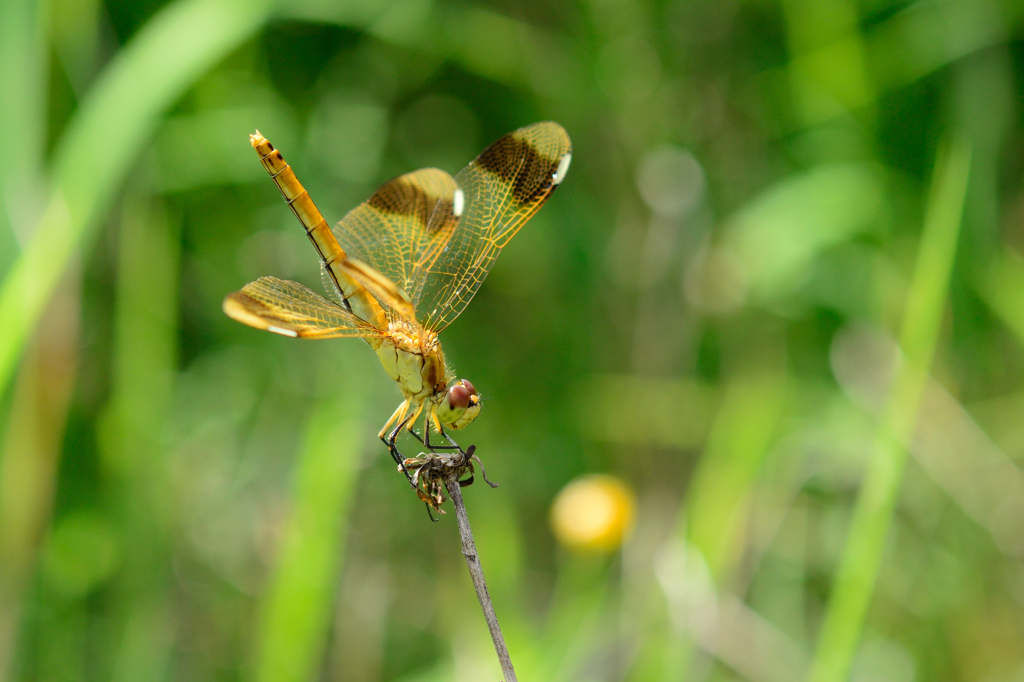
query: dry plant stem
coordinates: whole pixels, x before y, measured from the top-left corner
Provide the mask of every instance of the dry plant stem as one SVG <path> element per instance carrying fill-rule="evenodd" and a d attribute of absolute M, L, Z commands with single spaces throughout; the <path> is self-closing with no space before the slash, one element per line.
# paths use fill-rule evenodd
<path fill-rule="evenodd" d="M 456 513 L 462 544 L 462 549 L 481 607 L 483 611 L 506 682 L 518 682 L 488 591 L 461 493 L 457 472 L 445 472 L 445 484 Z"/>

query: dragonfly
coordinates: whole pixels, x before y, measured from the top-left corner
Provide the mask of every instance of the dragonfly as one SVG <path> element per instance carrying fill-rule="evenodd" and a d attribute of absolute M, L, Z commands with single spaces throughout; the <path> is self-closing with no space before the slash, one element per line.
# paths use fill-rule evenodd
<path fill-rule="evenodd" d="M 454 177 L 439 168 L 421 169 L 390 179 L 331 229 L 282 155 L 258 131 L 249 137 L 252 145 L 319 255 L 325 298 L 299 283 L 266 275 L 226 296 L 222 309 L 230 317 L 249 326 L 293 338 L 314 339 L 354 337 L 363 339 L 376 353 L 387 374 L 398 383 L 404 398 L 378 434 L 403 472 L 409 475 L 396 443 L 403 428 L 422 441 L 428 450 L 436 447 L 463 451 L 447 432 L 460 430 L 476 419 L 482 408 L 479 392 L 470 380 L 457 379 L 443 352 L 437 335 L 461 314 L 480 287 L 504 247 L 562 183 L 571 163 L 571 140 L 558 123 L 540 122 L 516 130 L 496 140 Z M 445 438 L 448 445 L 430 445 L 430 430 Z M 414 429 L 422 416 L 422 438 Z"/>

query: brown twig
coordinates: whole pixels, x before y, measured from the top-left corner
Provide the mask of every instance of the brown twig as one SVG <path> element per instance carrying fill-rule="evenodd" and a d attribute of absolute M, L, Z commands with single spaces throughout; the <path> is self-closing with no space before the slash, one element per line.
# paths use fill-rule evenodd
<path fill-rule="evenodd" d="M 475 590 L 485 617 L 506 682 L 518 682 L 489 594 L 479 559 L 461 492 L 459 481 L 459 471 L 453 468 L 444 470 L 444 481 L 455 510 L 462 544 L 462 548 Z"/>
<path fill-rule="evenodd" d="M 456 511 L 463 552 L 506 682 L 518 682 L 488 591 L 461 492 L 461 488 L 472 483 L 474 474 L 474 461 L 480 466 L 484 479 L 492 488 L 498 486 L 488 480 L 481 461 L 475 454 L 475 446 L 471 445 L 465 450 L 442 454 L 434 452 L 425 452 L 416 457 L 403 459 L 401 469 L 412 473 L 410 480 L 420 498 L 431 508 L 443 514 L 441 506 L 446 499 L 442 487 L 446 489 Z M 470 473 L 470 479 L 459 481 L 465 473 Z"/>

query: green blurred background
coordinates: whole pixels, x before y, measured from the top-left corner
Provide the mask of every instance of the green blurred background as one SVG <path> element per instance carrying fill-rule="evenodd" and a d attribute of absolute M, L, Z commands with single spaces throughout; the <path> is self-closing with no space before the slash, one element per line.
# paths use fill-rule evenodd
<path fill-rule="evenodd" d="M 298 342 L 237 325 L 220 312 L 223 295 L 264 274 L 320 285 L 314 253 L 248 144 L 256 127 L 281 149 L 331 223 L 391 176 L 430 164 L 454 173 L 499 135 L 537 120 L 558 120 L 572 135 L 575 159 L 564 186 L 508 247 L 470 307 L 442 336 L 450 362 L 484 394 L 484 412 L 459 440 L 475 444 L 498 490 L 477 484 L 464 491 L 491 591 L 521 680 L 1024 681 L 1024 183 L 1024 5 L 1018 0 L 758 0 L 538 1 L 2 0 L 0 13 L 0 680 L 499 680 L 500 673 L 461 557 L 453 514 L 432 525 L 374 435 L 401 397 L 370 351 L 357 340 Z M 560 545 L 547 523 L 553 498 L 570 480 L 596 471 L 619 477 L 637 496 L 636 530 L 615 552 L 577 551 Z"/>

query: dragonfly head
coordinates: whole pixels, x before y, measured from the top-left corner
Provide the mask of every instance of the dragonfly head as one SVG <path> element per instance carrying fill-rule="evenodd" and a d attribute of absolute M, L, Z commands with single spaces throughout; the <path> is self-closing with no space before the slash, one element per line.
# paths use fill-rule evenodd
<path fill-rule="evenodd" d="M 463 428 L 474 420 L 478 415 L 482 406 L 479 395 L 472 383 L 464 379 L 455 382 L 447 391 L 443 399 L 436 409 L 436 413 L 443 426 L 456 430 Z"/>

